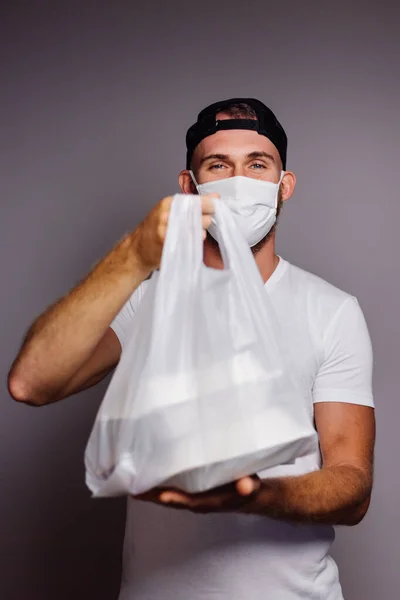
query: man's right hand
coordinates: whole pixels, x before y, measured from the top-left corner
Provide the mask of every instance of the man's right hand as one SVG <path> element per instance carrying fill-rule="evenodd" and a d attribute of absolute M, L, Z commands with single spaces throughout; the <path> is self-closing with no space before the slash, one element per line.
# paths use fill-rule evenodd
<path fill-rule="evenodd" d="M 93 385 L 108 373 L 118 363 L 121 347 L 115 334 L 110 328 L 110 324 L 125 303 L 148 275 L 159 267 L 173 196 L 164 199 L 156 205 L 140 225 L 123 239 L 89 274 L 82 282 L 38 317 L 31 326 L 9 373 L 8 385 L 11 396 L 16 400 L 39 406 L 62 398 Z M 211 223 L 211 216 L 214 212 L 213 198 L 219 195 L 201 196 L 203 219 L 203 236 Z"/>
<path fill-rule="evenodd" d="M 143 270 L 151 272 L 159 267 L 161 261 L 162 251 L 165 239 L 173 196 L 168 196 L 159 202 L 139 225 L 134 233 L 136 254 Z M 202 212 L 203 240 L 206 236 L 206 230 L 211 224 L 212 216 L 214 213 L 214 204 L 213 199 L 218 198 L 219 194 L 200 195 L 202 206 Z"/>

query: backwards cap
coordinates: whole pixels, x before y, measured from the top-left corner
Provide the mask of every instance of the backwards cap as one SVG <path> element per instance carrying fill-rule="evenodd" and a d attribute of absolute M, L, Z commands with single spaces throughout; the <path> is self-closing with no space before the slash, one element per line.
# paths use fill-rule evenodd
<path fill-rule="evenodd" d="M 190 170 L 190 165 L 193 153 L 198 144 L 205 138 L 219 131 L 236 129 L 247 130 L 252 130 L 268 138 L 276 147 L 280 156 L 284 170 L 286 169 L 287 139 L 286 133 L 272 111 L 259 100 L 250 98 L 234 98 L 228 100 L 217 102 L 205 108 L 198 115 L 197 122 L 188 129 L 186 136 L 186 146 L 187 150 L 186 161 L 186 168 Z M 257 120 L 253 119 L 229 119 L 217 120 L 216 115 L 233 105 L 242 103 L 246 104 L 253 108 L 257 116 Z"/>

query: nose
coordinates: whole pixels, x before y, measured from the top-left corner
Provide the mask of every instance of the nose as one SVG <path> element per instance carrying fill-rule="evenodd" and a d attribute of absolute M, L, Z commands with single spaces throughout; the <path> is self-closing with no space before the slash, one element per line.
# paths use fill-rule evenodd
<path fill-rule="evenodd" d="M 244 166 L 239 163 L 233 165 L 232 174 L 232 176 L 244 176 L 245 174 L 244 170 Z"/>

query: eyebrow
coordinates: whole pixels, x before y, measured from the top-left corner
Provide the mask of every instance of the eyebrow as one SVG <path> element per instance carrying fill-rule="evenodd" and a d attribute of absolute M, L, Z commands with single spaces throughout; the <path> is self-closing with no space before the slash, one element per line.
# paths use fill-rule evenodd
<path fill-rule="evenodd" d="M 265 158 L 272 161 L 273 162 L 275 162 L 274 156 L 264 151 L 255 151 L 249 154 L 248 154 L 246 158 L 250 159 L 259 158 Z"/>
<path fill-rule="evenodd" d="M 270 154 L 263 151 L 254 151 L 246 155 L 246 159 L 265 158 L 275 163 L 274 157 Z M 215 159 L 220 160 L 228 160 L 230 155 L 222 154 L 211 154 L 201 158 L 200 165 L 209 160 Z"/>
<path fill-rule="evenodd" d="M 222 154 L 211 154 L 206 156 L 201 159 L 200 164 L 201 165 L 205 162 L 209 160 L 215 159 L 222 160 L 226 160 L 230 157 L 228 155 Z"/>

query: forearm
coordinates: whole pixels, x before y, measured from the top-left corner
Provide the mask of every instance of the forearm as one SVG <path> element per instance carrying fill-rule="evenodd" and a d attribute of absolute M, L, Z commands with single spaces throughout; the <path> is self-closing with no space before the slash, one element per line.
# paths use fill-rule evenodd
<path fill-rule="evenodd" d="M 339 465 L 330 467 L 325 467 L 318 471 L 295 477 L 286 477 L 262 480 L 261 488 L 254 501 L 246 508 L 245 512 L 265 515 L 273 518 L 301 522 L 312 522 L 339 525 L 355 525 L 363 518 L 368 507 L 372 483 L 372 477 L 359 468 L 348 465 Z"/>
<path fill-rule="evenodd" d="M 15 394 L 28 399 L 32 397 L 37 403 L 45 403 L 64 386 L 88 358 L 105 333 L 114 318 L 133 292 L 149 274 L 139 264 L 135 250 L 135 233 L 125 237 L 104 259 L 100 261 L 84 280 L 68 294 L 46 310 L 31 326 L 9 374 L 9 386 L 16 390 Z"/>

